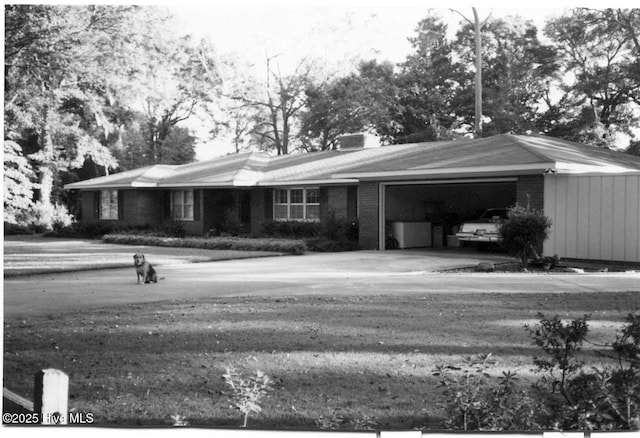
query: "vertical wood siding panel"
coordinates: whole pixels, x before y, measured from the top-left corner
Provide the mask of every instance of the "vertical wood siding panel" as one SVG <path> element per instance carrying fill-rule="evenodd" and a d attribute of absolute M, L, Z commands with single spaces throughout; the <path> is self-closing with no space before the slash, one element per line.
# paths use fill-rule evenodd
<path fill-rule="evenodd" d="M 626 195 L 626 180 L 625 176 L 613 176 L 613 216 L 612 227 L 613 237 L 612 241 L 613 245 L 613 260 L 625 261 L 626 243 L 625 235 L 626 209 L 625 201 Z"/>
<path fill-rule="evenodd" d="M 577 246 L 577 258 L 588 258 L 590 250 L 589 227 L 589 211 L 592 200 L 590 196 L 591 191 L 590 189 L 589 178 L 585 177 L 576 178 L 578 186 L 577 206 L 577 220 L 576 224 Z"/>
<path fill-rule="evenodd" d="M 589 251 L 588 258 L 595 259 L 600 259 L 601 255 L 601 231 L 602 227 L 601 220 L 601 210 L 602 186 L 601 177 L 592 176 L 590 177 L 586 177 L 590 185 L 591 204 L 589 211 L 589 220 L 590 228 L 587 230 L 589 242 Z"/>
<path fill-rule="evenodd" d="M 567 185 L 567 219 L 566 230 L 567 240 L 566 245 L 567 257 L 576 258 L 578 257 L 577 252 L 578 230 L 576 224 L 577 224 L 578 208 L 578 178 L 568 178 Z"/>
<path fill-rule="evenodd" d="M 544 214 L 551 219 L 551 227 L 548 238 L 545 241 L 543 245 L 543 255 L 548 256 L 552 256 L 558 253 L 556 246 L 556 224 L 557 220 L 556 207 L 557 176 L 553 175 L 546 175 L 544 179 Z"/>
<path fill-rule="evenodd" d="M 556 206 L 555 251 L 560 257 L 567 257 L 567 208 L 568 178 L 563 176 L 556 176 Z"/>
<path fill-rule="evenodd" d="M 625 261 L 631 261 L 640 262 L 640 176 L 626 176 L 626 193 L 625 202 L 626 206 L 625 235 L 626 244 L 625 253 Z"/>
<path fill-rule="evenodd" d="M 601 239 L 600 243 L 601 247 L 600 256 L 600 260 L 613 260 L 613 226 L 614 206 L 613 199 L 614 195 L 613 190 L 613 176 L 602 177 L 602 192 L 601 196 L 602 202 L 600 212 L 601 210 Z"/>

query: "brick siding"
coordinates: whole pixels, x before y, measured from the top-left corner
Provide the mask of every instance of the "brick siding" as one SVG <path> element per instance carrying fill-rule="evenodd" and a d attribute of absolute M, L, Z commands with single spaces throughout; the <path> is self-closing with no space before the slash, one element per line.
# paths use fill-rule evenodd
<path fill-rule="evenodd" d="M 379 249 L 379 196 L 380 184 L 377 182 L 363 182 L 359 188 L 359 196 L 358 205 L 360 229 L 359 230 L 359 240 L 360 246 L 364 249 Z"/>

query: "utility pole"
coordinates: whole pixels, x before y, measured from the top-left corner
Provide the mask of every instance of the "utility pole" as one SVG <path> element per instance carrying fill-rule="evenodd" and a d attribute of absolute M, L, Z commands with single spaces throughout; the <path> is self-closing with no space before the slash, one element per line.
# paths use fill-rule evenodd
<path fill-rule="evenodd" d="M 458 14 L 473 27 L 475 35 L 475 105 L 474 128 L 476 138 L 480 138 L 482 135 L 482 53 L 481 30 L 486 24 L 490 18 L 491 14 L 481 23 L 477 12 L 476 7 L 472 7 L 474 18 L 473 22 L 457 10 L 452 9 L 450 10 Z"/>

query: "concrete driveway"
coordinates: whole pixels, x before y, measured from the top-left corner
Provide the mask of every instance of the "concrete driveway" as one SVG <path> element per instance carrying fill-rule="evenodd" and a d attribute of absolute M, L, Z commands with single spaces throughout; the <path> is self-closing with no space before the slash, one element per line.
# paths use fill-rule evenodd
<path fill-rule="evenodd" d="M 426 294 L 437 292 L 488 292 L 503 293 L 544 292 L 577 292 L 640 291 L 640 274 L 626 273 L 572 274 L 442 274 L 434 271 L 475 265 L 481 261 L 504 261 L 505 257 L 499 255 L 445 251 L 406 250 L 400 251 L 364 251 L 340 253 L 309 254 L 302 256 L 282 256 L 195 263 L 172 259 L 168 254 L 162 264 L 152 257 L 155 249 L 142 248 L 156 265 L 161 279 L 158 284 L 137 285 L 134 267 L 92 270 L 11 277 L 4 278 L 4 317 L 26 317 L 31 314 L 54 313 L 131 303 L 235 296 L 266 295 L 274 297 L 296 295 L 357 295 L 362 294 L 391 295 L 399 293 Z M 132 247 L 121 246 L 116 253 L 127 253 L 129 258 L 133 252 Z M 102 248 L 100 243 L 90 242 L 98 247 L 85 246 L 95 253 Z"/>

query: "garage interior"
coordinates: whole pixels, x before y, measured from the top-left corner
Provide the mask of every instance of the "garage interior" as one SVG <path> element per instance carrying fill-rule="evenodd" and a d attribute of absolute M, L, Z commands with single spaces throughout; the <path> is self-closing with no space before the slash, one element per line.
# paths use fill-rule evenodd
<path fill-rule="evenodd" d="M 394 248 L 451 247 L 461 246 L 455 235 L 461 223 L 465 221 L 479 218 L 484 211 L 491 208 L 508 208 L 516 204 L 517 182 L 515 178 L 510 180 L 489 181 L 485 180 L 451 181 L 432 181 L 408 184 L 407 183 L 385 184 L 384 195 L 384 216 L 382 221 L 385 225 L 385 248 L 390 249 Z"/>

